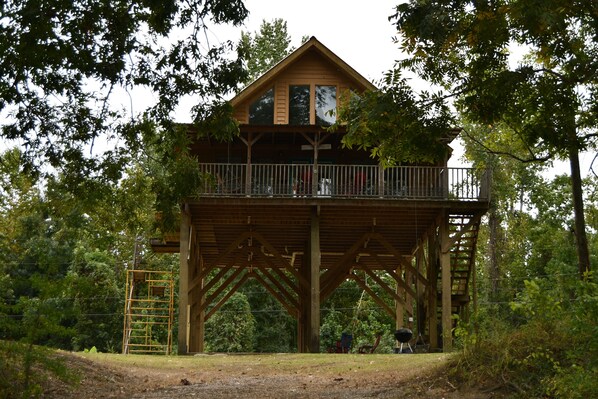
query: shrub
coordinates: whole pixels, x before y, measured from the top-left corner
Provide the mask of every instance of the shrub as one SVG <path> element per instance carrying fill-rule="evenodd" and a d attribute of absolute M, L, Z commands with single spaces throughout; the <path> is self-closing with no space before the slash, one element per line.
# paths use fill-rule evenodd
<path fill-rule="evenodd" d="M 41 383 L 47 378 L 48 374 L 52 374 L 60 380 L 73 384 L 77 382 L 77 376 L 67 368 L 63 361 L 47 348 L 11 341 L 0 341 L 0 397 L 8 399 L 17 398 L 36 398 L 42 395 Z"/>
<path fill-rule="evenodd" d="M 598 287 L 591 280 L 569 282 L 566 289 L 550 280 L 538 281 L 527 281 L 524 289 L 512 304 L 513 311 L 523 319 L 522 324 L 518 327 L 501 320 L 490 317 L 474 332 L 469 329 L 460 329 L 463 347 L 452 368 L 456 376 L 474 384 L 486 384 L 492 381 L 516 392 L 518 397 L 532 397 L 555 396 L 561 398 L 588 398 L 598 391 L 598 328 L 595 323 L 598 318 Z"/>

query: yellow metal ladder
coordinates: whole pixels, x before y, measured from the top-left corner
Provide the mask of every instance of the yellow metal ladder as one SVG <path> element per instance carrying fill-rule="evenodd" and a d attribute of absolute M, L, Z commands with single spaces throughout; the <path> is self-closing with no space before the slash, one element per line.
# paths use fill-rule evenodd
<path fill-rule="evenodd" d="M 174 318 L 174 288 L 173 273 L 169 271 L 139 270 L 127 270 L 126 280 L 123 331 L 122 354 L 141 353 L 170 354 L 172 350 L 172 329 Z"/>

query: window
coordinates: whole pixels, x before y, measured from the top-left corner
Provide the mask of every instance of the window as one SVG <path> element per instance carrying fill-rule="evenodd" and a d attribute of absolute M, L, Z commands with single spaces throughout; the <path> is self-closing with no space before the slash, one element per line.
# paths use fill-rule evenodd
<path fill-rule="evenodd" d="M 271 88 L 249 106 L 249 124 L 260 125 L 272 125 L 274 118 L 274 90 L 275 89 Z"/>
<path fill-rule="evenodd" d="M 316 123 L 317 125 L 326 126 L 332 125 L 336 120 L 336 86 L 316 86 L 315 97 Z"/>
<path fill-rule="evenodd" d="M 291 85 L 289 88 L 289 125 L 310 125 L 310 85 Z"/>

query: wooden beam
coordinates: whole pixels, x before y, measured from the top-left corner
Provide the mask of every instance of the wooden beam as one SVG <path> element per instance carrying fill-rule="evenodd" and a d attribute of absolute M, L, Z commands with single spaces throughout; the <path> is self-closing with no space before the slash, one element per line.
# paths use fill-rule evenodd
<path fill-rule="evenodd" d="M 192 351 L 196 351 L 203 354 L 205 347 L 205 324 L 206 318 L 205 311 L 203 311 L 198 314 L 197 322 L 196 335 L 196 339 L 193 346 Z M 206 300 L 205 295 L 202 289 L 204 281 L 203 280 L 198 284 L 200 288 L 197 293 L 198 299 L 200 305 Z M 198 270 L 201 274 L 201 272 L 205 266 L 201 252 L 199 252 L 199 245 L 196 241 L 195 245 L 198 249 Z"/>
<path fill-rule="evenodd" d="M 233 268 L 233 264 L 229 265 L 228 265 L 220 270 L 217 275 L 212 278 L 201 290 L 202 292 L 206 293 L 224 276 L 227 272 Z"/>
<path fill-rule="evenodd" d="M 428 245 L 429 260 L 428 269 L 428 280 L 430 283 L 428 287 L 428 326 L 430 346 L 431 349 L 438 349 L 438 344 L 437 295 L 438 289 L 437 285 L 438 275 L 438 271 L 437 266 L 439 258 L 438 257 L 438 248 L 437 235 L 435 234 L 429 238 Z"/>
<path fill-rule="evenodd" d="M 372 254 L 372 255 L 385 271 L 391 275 L 400 287 L 405 290 L 407 294 L 414 298 L 416 297 L 416 293 L 402 278 L 395 270 L 394 268 L 390 266 L 380 257 L 376 253 Z"/>
<path fill-rule="evenodd" d="M 377 240 L 381 244 L 392 254 L 396 257 L 399 263 L 405 270 L 410 272 L 417 276 L 417 277 L 422 283 L 427 285 L 428 283 L 426 278 L 418 273 L 418 271 L 408 262 L 404 259 L 401 253 L 392 246 L 381 234 L 377 233 L 372 233 L 372 238 Z"/>
<path fill-rule="evenodd" d="M 204 303 L 199 306 L 199 311 L 205 310 L 209 304 L 213 302 L 220 294 L 221 292 L 229 286 L 231 282 L 235 280 L 238 276 L 238 275 L 244 271 L 244 268 L 239 268 L 234 270 L 234 271 L 215 291 L 210 295 Z"/>
<path fill-rule="evenodd" d="M 299 313 L 298 309 L 294 308 L 286 302 L 284 298 L 265 281 L 258 273 L 252 272 L 250 276 L 254 278 L 261 283 L 263 287 L 273 295 L 283 306 L 292 317 L 296 319 L 299 317 Z"/>
<path fill-rule="evenodd" d="M 180 245 L 179 265 L 180 269 L 179 282 L 179 306 L 178 329 L 178 354 L 184 354 L 188 353 L 188 336 L 189 318 L 187 317 L 188 311 L 189 296 L 188 292 L 189 280 L 189 244 L 191 220 L 187 203 L 183 208 L 181 214 L 180 237 L 179 245 Z"/>
<path fill-rule="evenodd" d="M 299 289 L 297 285 L 278 267 L 273 263 L 271 259 L 262 252 L 258 251 L 253 253 L 256 255 L 256 259 L 260 259 L 264 261 L 270 268 L 272 270 L 278 275 L 283 282 L 297 294 L 299 294 Z"/>
<path fill-rule="evenodd" d="M 387 304 L 372 290 L 367 285 L 361 278 L 354 273 L 350 273 L 350 278 L 357 282 L 361 287 L 363 289 L 369 294 L 376 303 L 380 306 L 394 319 L 396 316 L 395 311 Z"/>
<path fill-rule="evenodd" d="M 312 207 L 310 218 L 310 234 L 308 242 L 309 254 L 309 291 L 307 294 L 309 297 L 309 311 L 307 320 L 308 333 L 306 337 L 306 342 L 311 353 L 319 353 L 320 349 L 320 306 L 321 302 L 320 275 L 321 258 L 320 239 L 320 232 L 319 207 Z"/>
<path fill-rule="evenodd" d="M 351 248 L 329 269 L 321 276 L 321 300 L 324 301 L 340 284 L 347 276 L 353 263 L 352 260 L 362 248 L 363 244 L 370 238 L 372 234 L 371 232 L 367 232 L 351 246 Z"/>
<path fill-rule="evenodd" d="M 383 289 L 396 301 L 404 305 L 406 304 L 404 299 L 400 297 L 400 296 L 396 291 L 391 288 L 378 276 L 372 271 L 366 268 L 363 270 Z M 413 317 L 413 312 L 409 309 L 406 311 Z"/>
<path fill-rule="evenodd" d="M 239 246 L 241 242 L 251 237 L 251 232 L 244 232 L 237 237 L 233 242 L 231 242 L 223 253 L 219 255 L 217 259 L 210 265 L 205 267 L 205 269 L 200 272 L 199 275 L 194 278 L 189 285 L 189 291 L 193 289 L 199 282 L 207 276 L 207 274 L 216 268 L 218 264 L 222 262 L 222 260 L 232 252 L 236 250 L 239 250 Z"/>
<path fill-rule="evenodd" d="M 299 304 L 296 298 L 294 298 L 282 284 L 276 279 L 272 276 L 264 266 L 258 265 L 257 267 L 263 275 L 275 285 L 278 289 L 295 308 L 299 309 Z"/>
<path fill-rule="evenodd" d="M 450 352 L 452 349 L 452 310 L 451 291 L 450 246 L 448 246 L 449 250 L 443 250 L 447 247 L 445 243 L 450 240 L 449 231 L 449 214 L 445 211 L 440 224 L 439 228 L 441 248 L 443 248 L 440 254 L 440 259 L 442 290 L 442 330 L 443 352 Z"/>
<path fill-rule="evenodd" d="M 206 322 L 222 305 L 224 305 L 233 294 L 238 291 L 239 288 L 248 280 L 249 276 L 249 271 L 229 290 L 225 296 L 206 313 L 205 318 Z"/>
<path fill-rule="evenodd" d="M 285 269 L 298 279 L 299 283 L 303 285 L 306 289 L 309 285 L 307 279 L 303 276 L 293 267 L 291 265 L 260 233 L 253 231 L 252 235 L 269 251 L 280 264 L 284 265 Z"/>
<path fill-rule="evenodd" d="M 425 335 L 425 322 L 426 318 L 424 305 L 425 299 L 424 292 L 426 287 L 418 280 L 416 283 L 416 303 L 417 325 L 417 333 L 419 337 Z M 426 264 L 425 250 L 423 245 L 425 241 L 418 246 L 416 253 L 416 262 L 417 268 L 419 273 L 423 275 Z"/>

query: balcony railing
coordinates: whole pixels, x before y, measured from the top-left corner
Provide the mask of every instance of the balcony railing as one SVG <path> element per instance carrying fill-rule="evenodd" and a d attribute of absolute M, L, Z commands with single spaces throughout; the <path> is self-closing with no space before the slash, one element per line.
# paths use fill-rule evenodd
<path fill-rule="evenodd" d="M 431 199 L 465 201 L 483 201 L 488 200 L 489 175 L 472 168 L 461 168 L 414 166 L 404 166 L 384 168 L 374 165 L 337 165 L 321 164 L 316 167 L 310 164 L 232 164 L 202 163 L 198 166 L 205 177 L 199 196 L 285 197 L 380 198 Z"/>

